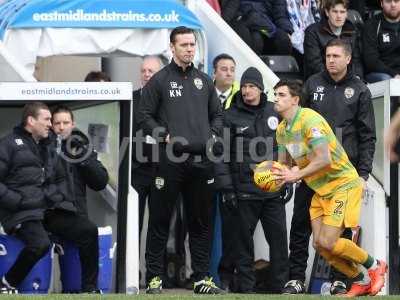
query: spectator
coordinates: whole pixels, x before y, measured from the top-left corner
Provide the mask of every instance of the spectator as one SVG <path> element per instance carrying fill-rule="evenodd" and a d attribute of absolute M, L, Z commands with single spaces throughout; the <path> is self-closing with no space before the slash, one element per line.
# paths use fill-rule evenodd
<path fill-rule="evenodd" d="M 305 32 L 304 47 L 304 59 L 305 79 L 308 79 L 312 75 L 323 71 L 325 67 L 325 48 L 329 41 L 338 38 L 342 39 L 350 43 L 353 53 L 352 58 L 351 67 L 354 74 L 360 78 L 363 78 L 363 68 L 360 56 L 360 44 L 359 35 L 355 26 L 350 21 L 346 20 L 348 4 L 348 0 L 326 0 L 324 10 L 327 18 L 322 19 L 320 22 L 310 25 Z"/>
<path fill-rule="evenodd" d="M 310 25 L 320 21 L 321 17 L 320 18 L 319 8 L 316 0 L 287 0 L 288 8 L 289 18 L 293 27 L 294 31 L 291 37 L 292 45 L 300 54 L 304 54 L 304 49 L 303 45 L 304 41 L 304 32 L 306 28 Z"/>
<path fill-rule="evenodd" d="M 351 162 L 364 182 L 364 188 L 371 172 L 376 140 L 374 111 L 369 90 L 365 84 L 348 69 L 351 53 L 351 47 L 342 40 L 336 39 L 329 42 L 326 48 L 326 70 L 310 77 L 305 84 L 305 98 L 306 106 L 311 108 L 321 114 L 335 131 Z M 285 289 L 288 294 L 297 294 L 301 290 L 295 286 L 299 286 L 304 293 L 305 272 L 307 264 L 309 239 L 311 232 L 311 226 L 309 220 L 309 209 L 314 192 L 302 181 L 295 191 L 294 208 L 290 236 L 290 246 L 291 281 L 286 285 Z M 334 272 L 332 285 L 330 291 L 332 295 L 347 293 L 346 279 L 342 274 Z M 351 238 L 352 234 L 350 229 L 346 229 L 342 237 Z"/>
<path fill-rule="evenodd" d="M 173 55 L 171 63 L 152 77 L 143 89 L 141 101 L 139 107 L 139 121 L 146 134 L 151 134 L 159 141 L 160 159 L 154 174 L 155 178 L 151 193 L 149 224 L 146 253 L 147 285 L 147 294 L 160 294 L 162 287 L 162 278 L 164 271 L 164 255 L 167 241 L 172 210 L 179 194 L 183 194 L 184 208 L 188 222 L 189 240 L 194 282 L 193 289 L 196 294 L 218 294 L 223 293 L 208 276 L 210 253 L 210 229 L 214 182 L 213 165 L 206 155 L 206 145 L 212 134 L 219 135 L 222 125 L 221 106 L 216 94 L 214 85 L 209 77 L 195 68 L 193 64 L 196 42 L 194 30 L 182 26 L 172 30 L 170 37 L 170 45 Z"/>
<path fill-rule="evenodd" d="M 100 71 L 90 71 L 86 76 L 84 80 L 86 82 L 110 82 L 111 80 L 109 76 L 104 72 Z"/>
<path fill-rule="evenodd" d="M 252 141 L 259 138 L 275 141 L 275 131 L 279 121 L 272 102 L 267 101 L 261 73 L 255 67 L 250 67 L 242 75 L 240 84 L 242 89 L 235 94 L 231 108 L 224 112 L 224 126 L 230 130 L 230 138 L 225 142 L 230 152 L 230 162 L 217 164 L 216 173 L 218 189 L 222 191 L 223 195 L 222 207 L 227 210 L 235 221 L 231 225 L 231 234 L 235 235 L 235 246 L 232 250 L 237 270 L 238 293 L 255 293 L 254 247 L 253 236 L 257 223 L 261 221 L 270 252 L 271 274 L 269 285 L 271 293 L 281 293 L 284 284 L 288 278 L 288 256 L 286 222 L 285 203 L 281 196 L 281 191 L 270 193 L 264 192 L 253 183 L 252 166 L 265 160 L 273 160 L 276 155 L 276 145 L 269 143 L 259 143 L 255 145 L 255 153 L 252 148 Z"/>
<path fill-rule="evenodd" d="M 152 160 L 152 138 L 149 136 L 143 137 L 143 132 L 140 128 L 138 118 L 139 120 L 139 106 L 143 89 L 152 76 L 161 69 L 162 63 L 159 57 L 155 56 L 146 56 L 143 60 L 140 70 L 141 84 L 141 88 L 133 92 L 133 128 L 132 132 L 137 136 L 133 136 L 132 165 L 132 175 L 131 173 L 132 184 L 139 196 L 139 237 L 143 227 L 144 212 L 147 198 L 150 194 L 151 186 L 153 182 L 153 168 L 154 166 Z M 140 141 L 138 137 L 142 138 Z"/>
<path fill-rule="evenodd" d="M 215 57 L 213 61 L 214 75 L 214 83 L 218 97 L 221 101 L 221 103 L 225 109 L 229 108 L 231 104 L 233 96 L 240 88 L 239 83 L 235 81 L 235 75 L 236 63 L 234 59 L 229 55 L 224 53 Z"/>
<path fill-rule="evenodd" d="M 371 83 L 389 79 L 392 78 L 400 78 L 400 37 L 398 33 L 398 28 L 400 25 L 400 0 L 381 0 L 382 13 L 375 16 L 366 22 L 363 35 L 363 41 L 364 61 L 367 71 L 366 80 Z"/>
<path fill-rule="evenodd" d="M 304 39 L 305 29 L 310 25 L 316 22 L 320 21 L 320 16 L 318 4 L 316 0 L 287 0 L 288 11 L 290 20 L 294 30 L 293 34 L 291 36 L 291 40 L 293 47 L 293 54 L 298 64 L 300 73 L 304 75 Z"/>
<path fill-rule="evenodd" d="M 15 287 L 19 285 L 39 259 L 49 250 L 50 245 L 49 232 L 74 243 L 78 246 L 82 267 L 82 292 L 98 292 L 97 287 L 98 261 L 97 227 L 88 225 L 87 219 L 77 215 L 73 200 L 67 190 L 64 172 L 53 143 L 55 139 L 51 131 L 51 113 L 45 104 L 36 102 L 25 105 L 22 116 L 22 124 L 14 128 L 13 132 L 0 140 L 0 191 L 1 223 L 6 232 L 15 236 L 24 242 L 25 246 L 12 266 L 2 278 L 0 284 L 0 292 L 5 293 L 15 293 Z"/>
<path fill-rule="evenodd" d="M 366 1 L 364 0 L 350 0 L 349 7 L 349 9 L 352 9 L 358 11 L 358 12 L 363 19 L 365 19 L 365 11 Z"/>
<path fill-rule="evenodd" d="M 239 0 L 239 8 L 237 0 L 221 1 L 222 16 L 245 42 L 252 48 L 255 53 L 259 55 L 266 54 L 277 54 L 281 55 L 290 54 L 292 50 L 290 39 L 293 29 L 289 19 L 285 0 Z"/>

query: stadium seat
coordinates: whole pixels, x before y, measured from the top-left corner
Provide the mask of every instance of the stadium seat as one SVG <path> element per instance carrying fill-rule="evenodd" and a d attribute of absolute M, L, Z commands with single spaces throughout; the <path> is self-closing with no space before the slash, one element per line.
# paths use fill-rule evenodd
<path fill-rule="evenodd" d="M 302 79 L 302 74 L 300 74 L 299 68 L 297 63 L 294 57 L 290 56 L 270 55 L 259 56 L 267 65 L 277 76 L 281 78 L 292 79 Z"/>
<path fill-rule="evenodd" d="M 362 27 L 364 24 L 364 22 L 359 12 L 355 10 L 351 9 L 350 8 L 347 12 L 347 21 L 348 19 L 351 23 L 357 27 Z"/>

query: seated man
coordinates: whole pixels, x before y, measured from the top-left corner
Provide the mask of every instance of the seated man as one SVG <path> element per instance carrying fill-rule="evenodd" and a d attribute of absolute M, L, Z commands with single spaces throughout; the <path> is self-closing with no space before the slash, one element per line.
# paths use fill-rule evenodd
<path fill-rule="evenodd" d="M 366 22 L 363 33 L 363 52 L 365 66 L 367 71 L 366 80 L 371 83 L 389 79 L 392 78 L 400 78 L 400 37 L 398 33 L 398 28 L 400 24 L 400 0 L 381 0 L 382 13 L 375 16 Z"/>
<path fill-rule="evenodd" d="M 306 80 L 312 75 L 321 72 L 325 69 L 325 48 L 329 41 L 339 38 L 348 42 L 351 46 L 352 54 L 351 69 L 354 74 L 360 78 L 363 78 L 363 68 L 360 55 L 360 43 L 357 29 L 350 21 L 346 20 L 348 5 L 348 0 L 326 0 L 324 4 L 324 9 L 326 17 L 319 22 L 311 25 L 305 30 L 304 47 L 304 75 Z"/>
<path fill-rule="evenodd" d="M 282 0 L 230 0 L 228 1 L 220 0 L 221 10 L 222 17 L 250 47 L 258 55 L 266 54 L 289 55 L 292 51 L 290 36 L 293 32 L 293 28 L 289 18 L 286 1 Z"/>
<path fill-rule="evenodd" d="M 25 105 L 22 115 L 22 123 L 14 128 L 13 132 L 0 140 L 0 221 L 7 234 L 12 234 L 24 242 L 25 246 L 15 262 L 4 276 L 0 279 L 0 293 L 17 293 L 16 288 L 28 274 L 32 268 L 48 251 L 51 243 L 47 232 L 49 232 L 74 243 L 78 246 L 82 265 L 82 292 L 97 292 L 98 256 L 97 227 L 86 219 L 77 215 L 75 206 L 70 194 L 67 190 L 64 172 L 54 146 L 54 135 L 51 131 L 51 114 L 49 109 L 44 103 L 34 102 Z"/>

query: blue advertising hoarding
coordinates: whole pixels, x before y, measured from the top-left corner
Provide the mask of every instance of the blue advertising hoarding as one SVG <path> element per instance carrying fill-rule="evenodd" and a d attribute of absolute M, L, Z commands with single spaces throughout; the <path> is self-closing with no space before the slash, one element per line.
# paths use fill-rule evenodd
<path fill-rule="evenodd" d="M 2 37 L 6 29 L 25 28 L 44 28 L 48 27 L 59 28 L 147 28 L 151 29 L 164 28 L 173 28 L 179 26 L 184 26 L 195 29 L 201 29 L 201 24 L 194 14 L 184 6 L 175 0 L 45 0 L 12 0 L 3 2 L 0 6 L 0 36 Z"/>

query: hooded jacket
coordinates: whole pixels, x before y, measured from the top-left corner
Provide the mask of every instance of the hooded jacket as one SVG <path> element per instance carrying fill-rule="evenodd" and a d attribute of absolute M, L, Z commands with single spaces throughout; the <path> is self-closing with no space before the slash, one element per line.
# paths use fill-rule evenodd
<path fill-rule="evenodd" d="M 393 23 L 387 22 L 383 15 L 384 14 L 379 14 L 366 22 L 363 33 L 363 56 L 367 72 L 376 72 L 389 74 L 393 77 L 400 73 L 400 22 Z"/>
<path fill-rule="evenodd" d="M 360 176 L 367 180 L 372 170 L 372 164 L 375 150 L 376 136 L 374 110 L 371 98 L 371 94 L 367 86 L 350 72 L 339 82 L 335 82 L 330 76 L 326 70 L 310 77 L 305 84 L 305 92 L 306 106 L 320 113 L 327 121 L 345 150 L 351 162 L 355 167 Z"/>

